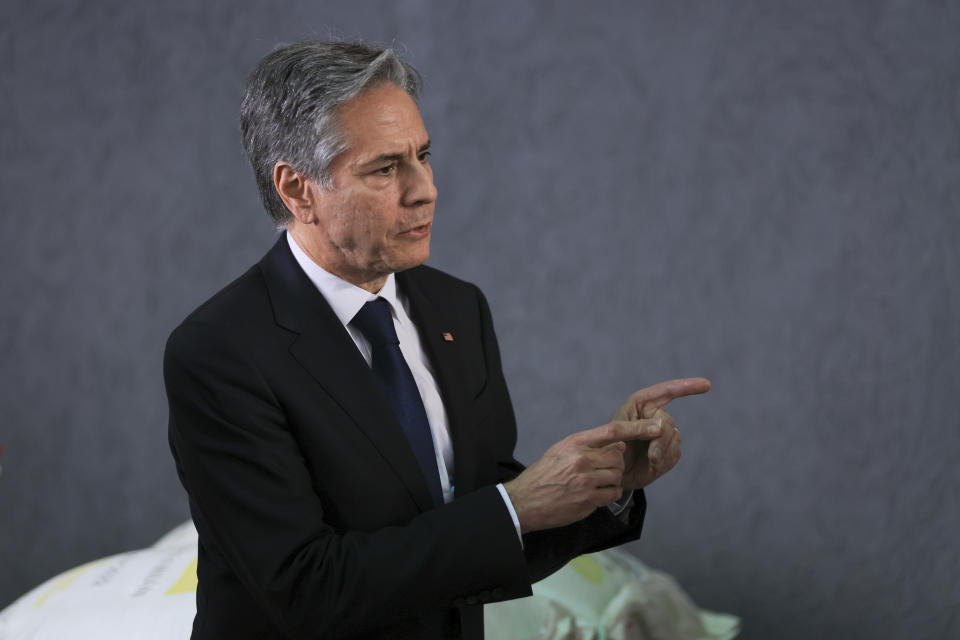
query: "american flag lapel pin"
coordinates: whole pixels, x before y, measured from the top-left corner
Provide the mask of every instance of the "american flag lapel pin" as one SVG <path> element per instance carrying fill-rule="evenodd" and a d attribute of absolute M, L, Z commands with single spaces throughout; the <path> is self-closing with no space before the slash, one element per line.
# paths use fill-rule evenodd
<path fill-rule="evenodd" d="M 448 332 L 443 332 L 442 335 L 444 340 L 448 342 L 454 342 L 454 337 L 452 333 Z"/>

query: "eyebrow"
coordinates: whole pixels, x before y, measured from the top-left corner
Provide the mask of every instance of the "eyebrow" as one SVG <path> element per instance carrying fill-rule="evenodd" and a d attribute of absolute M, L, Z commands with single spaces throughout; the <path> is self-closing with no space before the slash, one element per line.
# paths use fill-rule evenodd
<path fill-rule="evenodd" d="M 382 154 L 376 157 L 362 163 L 362 166 L 367 166 L 387 162 L 397 162 L 402 160 L 406 157 L 404 153 L 395 153 L 393 154 Z M 420 146 L 417 151 L 416 155 L 420 155 L 429 150 L 431 145 L 431 140 L 428 139 L 427 142 Z"/>

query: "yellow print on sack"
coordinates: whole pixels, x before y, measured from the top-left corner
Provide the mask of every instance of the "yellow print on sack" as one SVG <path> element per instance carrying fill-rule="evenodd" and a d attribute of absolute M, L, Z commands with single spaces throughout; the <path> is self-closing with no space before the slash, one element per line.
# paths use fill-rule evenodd
<path fill-rule="evenodd" d="M 582 555 L 575 558 L 569 562 L 570 566 L 582 577 L 593 584 L 602 584 L 604 581 L 604 572 L 600 565 L 592 558 L 587 555 Z"/>
<path fill-rule="evenodd" d="M 171 595 L 185 593 L 196 592 L 198 583 L 197 572 L 198 557 L 194 555 L 194 558 L 186 568 L 181 576 L 165 593 L 165 595 Z"/>
<path fill-rule="evenodd" d="M 110 558 L 102 558 L 76 567 L 66 572 L 54 580 L 50 586 L 34 604 L 34 607 L 40 608 L 50 597 L 56 593 L 64 591 L 70 587 L 76 580 L 79 576 L 94 566 L 99 564 Z"/>

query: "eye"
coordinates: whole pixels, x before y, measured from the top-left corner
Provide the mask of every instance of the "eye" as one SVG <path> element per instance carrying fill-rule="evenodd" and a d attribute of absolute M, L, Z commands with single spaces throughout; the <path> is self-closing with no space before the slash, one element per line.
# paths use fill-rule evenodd
<path fill-rule="evenodd" d="M 378 168 L 373 172 L 378 175 L 389 176 L 395 172 L 396 166 L 395 164 L 391 164 Z"/>
<path fill-rule="evenodd" d="M 429 158 L 432 154 L 428 151 L 424 151 L 418 155 L 418 160 L 422 163 L 428 162 Z"/>

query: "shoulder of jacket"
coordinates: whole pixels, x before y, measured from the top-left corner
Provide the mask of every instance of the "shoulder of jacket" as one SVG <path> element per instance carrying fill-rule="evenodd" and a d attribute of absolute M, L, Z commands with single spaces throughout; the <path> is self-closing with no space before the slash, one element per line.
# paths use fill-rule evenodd
<path fill-rule="evenodd" d="M 473 283 L 459 278 L 436 268 L 425 265 L 420 265 L 399 274 L 401 278 L 408 278 L 422 287 L 432 290 L 442 290 L 464 294 L 475 295 L 481 293 L 479 287 Z"/>
<path fill-rule="evenodd" d="M 254 265 L 243 274 L 218 291 L 188 314 L 184 320 L 171 333 L 171 340 L 178 333 L 182 333 L 186 327 L 207 326 L 213 328 L 241 329 L 243 325 L 259 320 L 272 318 L 272 312 L 262 272 L 259 265 Z"/>

